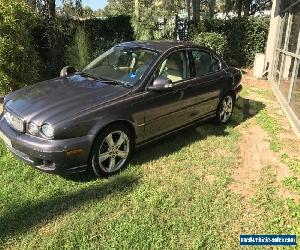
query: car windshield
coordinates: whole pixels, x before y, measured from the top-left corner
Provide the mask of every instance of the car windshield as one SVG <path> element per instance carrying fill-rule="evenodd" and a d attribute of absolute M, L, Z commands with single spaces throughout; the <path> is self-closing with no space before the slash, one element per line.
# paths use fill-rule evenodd
<path fill-rule="evenodd" d="M 142 77 L 156 58 L 158 54 L 155 52 L 146 49 L 136 48 L 131 48 L 119 46 L 116 46 L 104 53 L 89 64 L 82 72 L 92 77 L 106 81 L 111 81 L 112 83 L 121 84 L 128 86 L 134 86 Z"/>

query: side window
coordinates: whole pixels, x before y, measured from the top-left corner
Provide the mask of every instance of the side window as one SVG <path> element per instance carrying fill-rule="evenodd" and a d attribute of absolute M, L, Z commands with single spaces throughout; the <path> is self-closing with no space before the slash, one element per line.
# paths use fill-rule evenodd
<path fill-rule="evenodd" d="M 212 72 L 217 72 L 221 70 L 221 65 L 219 60 L 213 56 L 212 57 L 212 64 L 211 66 Z"/>
<path fill-rule="evenodd" d="M 205 51 L 197 50 L 193 50 L 192 53 L 192 57 L 194 62 L 195 68 L 195 72 L 196 76 L 200 76 L 216 72 L 220 70 L 220 64 L 218 60 L 209 53 Z"/>
<path fill-rule="evenodd" d="M 189 71 L 187 66 L 187 62 L 186 53 L 183 51 L 179 51 L 173 53 L 166 58 L 162 64 L 159 70 L 159 76 L 164 76 L 168 78 L 174 83 L 188 78 L 189 76 Z"/>

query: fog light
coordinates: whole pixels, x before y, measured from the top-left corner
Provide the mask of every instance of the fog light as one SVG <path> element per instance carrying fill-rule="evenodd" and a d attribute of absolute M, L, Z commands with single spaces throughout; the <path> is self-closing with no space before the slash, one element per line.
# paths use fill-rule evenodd
<path fill-rule="evenodd" d="M 52 125 L 48 124 L 44 124 L 41 128 L 42 133 L 46 136 L 45 137 L 49 138 L 50 139 L 54 137 L 54 127 L 53 129 Z"/>

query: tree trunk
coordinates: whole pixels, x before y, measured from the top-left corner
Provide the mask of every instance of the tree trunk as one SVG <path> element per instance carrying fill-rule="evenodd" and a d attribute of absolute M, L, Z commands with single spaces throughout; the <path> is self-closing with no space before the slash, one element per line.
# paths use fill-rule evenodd
<path fill-rule="evenodd" d="M 236 6 L 238 17 L 241 17 L 242 10 L 243 4 L 243 0 L 237 0 L 236 2 Z"/>
<path fill-rule="evenodd" d="M 47 8 L 47 13 L 49 18 L 54 18 L 55 16 L 55 0 L 46 0 Z"/>
<path fill-rule="evenodd" d="M 198 23 L 200 19 L 200 0 L 192 0 L 193 17 L 193 21 L 196 23 Z"/>
<path fill-rule="evenodd" d="M 249 16 L 251 7 L 251 2 L 253 1 L 249 0 L 244 0 L 244 16 L 247 16 L 245 17 Z"/>
<path fill-rule="evenodd" d="M 188 19 L 189 20 L 190 20 L 190 16 L 191 12 L 190 10 L 191 0 L 186 0 L 187 13 Z M 139 0 L 135 0 L 137 1 Z"/>
<path fill-rule="evenodd" d="M 209 14 L 210 18 L 213 18 L 215 13 L 216 0 L 209 0 Z"/>

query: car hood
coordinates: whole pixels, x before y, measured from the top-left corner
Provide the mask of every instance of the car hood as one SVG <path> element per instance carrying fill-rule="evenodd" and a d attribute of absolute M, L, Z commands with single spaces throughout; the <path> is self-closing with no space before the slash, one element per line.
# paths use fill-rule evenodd
<path fill-rule="evenodd" d="M 74 76 L 53 79 L 38 83 L 18 90 L 7 95 L 5 99 L 5 107 L 10 110 L 22 118 L 28 121 L 42 122 L 46 121 L 53 124 L 91 108 L 117 99 L 129 93 L 132 90 L 123 86 L 110 84 L 91 78 L 78 75 L 72 75 Z"/>

